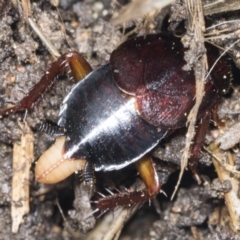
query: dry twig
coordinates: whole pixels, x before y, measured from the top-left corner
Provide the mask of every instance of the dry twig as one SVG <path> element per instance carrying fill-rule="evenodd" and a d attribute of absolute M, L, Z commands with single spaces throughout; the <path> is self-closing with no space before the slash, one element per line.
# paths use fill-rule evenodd
<path fill-rule="evenodd" d="M 225 12 L 234 11 L 240 9 L 240 2 L 236 0 L 217 0 L 216 1 L 210 4 L 205 4 L 204 7 L 204 15 L 212 15 L 212 14 Z"/>
<path fill-rule="evenodd" d="M 188 116 L 188 120 L 189 124 L 188 129 L 186 136 L 186 143 L 183 152 L 181 160 L 181 170 L 178 182 L 173 193 L 172 198 L 173 198 L 179 186 L 184 170 L 187 166 L 189 154 L 190 146 L 195 134 L 195 126 L 199 107 L 200 107 L 204 94 L 204 90 L 205 78 L 207 70 L 207 57 L 203 50 L 205 49 L 204 42 L 204 33 L 205 25 L 202 6 L 202 0 L 186 0 L 187 9 L 189 18 L 187 22 L 187 31 L 186 35 L 182 39 L 184 46 L 189 48 L 185 56 L 192 56 L 196 50 L 202 54 L 198 59 L 196 59 L 189 61 L 191 59 L 186 59 L 187 63 L 191 63 L 185 67 L 189 70 L 190 67 L 193 67 L 195 73 L 196 81 L 196 101 L 194 106 Z"/>

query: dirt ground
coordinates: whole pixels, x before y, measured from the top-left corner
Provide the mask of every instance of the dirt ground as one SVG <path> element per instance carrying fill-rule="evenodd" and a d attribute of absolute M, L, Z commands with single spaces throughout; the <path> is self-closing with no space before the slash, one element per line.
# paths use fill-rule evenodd
<path fill-rule="evenodd" d="M 167 240 L 202 239 L 240 239 L 237 234 L 240 229 L 240 217 L 233 220 L 229 215 L 229 210 L 226 204 L 226 194 L 236 187 L 236 203 L 240 198 L 238 181 L 239 177 L 240 157 L 239 150 L 240 130 L 238 124 L 240 116 L 239 105 L 239 73 L 237 67 L 233 66 L 233 86 L 229 93 L 222 97 L 218 112 L 219 116 L 225 122 L 227 131 L 221 138 L 222 131 L 211 125 L 205 141 L 206 149 L 213 142 L 221 143 L 221 149 L 211 150 L 215 154 L 220 154 L 226 161 L 213 163 L 213 158 L 207 150 L 201 151 L 199 170 L 202 180 L 202 184 L 198 185 L 189 171 L 185 172 L 176 196 L 170 201 L 171 195 L 178 180 L 181 151 L 184 147 L 186 130 L 182 129 L 177 131 L 168 137 L 153 153 L 154 158 L 166 196 L 161 193 L 150 204 L 146 203 L 137 210 L 123 228 L 119 239 L 125 240 L 132 239 L 163 239 Z M 11 239 L 52 239 L 100 239 L 108 229 L 114 218 L 119 214 L 119 210 L 114 213 L 109 212 L 98 218 L 92 216 L 86 219 L 86 215 L 94 209 L 94 204 L 89 203 L 90 190 L 84 186 L 80 186 L 77 175 L 73 176 L 58 184 L 51 186 L 46 186 L 35 181 L 34 176 L 34 162 L 30 170 L 30 176 L 25 185 L 30 186 L 29 213 L 25 214 L 20 225 L 17 233 L 12 233 L 11 205 L 22 208 L 22 202 L 27 200 L 12 201 L 12 178 L 16 170 L 12 168 L 13 156 L 13 145 L 20 142 L 23 132 L 24 113 L 17 113 L 0 118 L 0 240 Z M 49 40 L 53 42 L 60 53 L 64 53 L 70 50 L 76 50 L 83 54 L 94 69 L 106 63 L 112 51 L 127 37 L 123 34 L 140 35 L 146 33 L 157 33 L 168 28 L 168 20 L 171 13 L 170 8 L 166 8 L 160 13 L 154 16 L 148 24 L 141 18 L 135 21 L 130 21 L 127 25 L 115 27 L 111 22 L 112 15 L 128 1 L 115 1 L 107 0 L 101 1 L 85 0 L 81 1 L 73 0 L 60 0 L 58 8 L 53 5 L 53 1 L 31 1 L 32 17 L 44 31 Z M 23 98 L 28 91 L 38 80 L 51 63 L 53 59 L 44 45 L 28 24 L 24 12 L 7 0 L 1 0 L 0 5 L 0 108 L 5 108 Z M 26 116 L 25 120 L 32 130 L 34 139 L 34 160 L 38 159 L 41 154 L 54 142 L 54 138 L 37 130 L 37 126 L 46 119 L 53 122 L 57 122 L 59 109 L 64 98 L 74 84 L 73 80 L 69 80 L 64 76 L 60 76 L 51 89 L 43 97 Z M 122 171 L 105 173 L 97 173 L 97 190 L 104 193 L 104 186 L 110 189 L 121 186 L 130 187 L 138 178 L 135 169 L 130 167 Z M 238 37 L 237 30 L 239 26 L 230 26 L 226 24 L 216 31 L 227 33 L 231 37 L 213 41 L 225 48 L 229 47 Z M 221 13 L 206 17 L 206 26 L 211 26 L 222 21 L 239 20 L 239 10 L 227 13 Z M 232 58 L 238 63 L 238 44 L 232 51 Z M 223 170 L 229 178 L 219 177 Z M 238 231 L 233 232 L 234 224 L 239 226 Z M 176 18 L 177 10 L 173 17 L 179 21 L 184 18 Z M 182 1 L 176 1 L 181 7 Z M 231 164 L 226 160 L 233 159 Z M 129 217 L 132 209 L 128 209 Z M 215 167 L 218 163 L 222 167 Z M 239 211 L 236 205 L 235 212 Z M 100 196 L 94 196 L 95 200 Z"/>

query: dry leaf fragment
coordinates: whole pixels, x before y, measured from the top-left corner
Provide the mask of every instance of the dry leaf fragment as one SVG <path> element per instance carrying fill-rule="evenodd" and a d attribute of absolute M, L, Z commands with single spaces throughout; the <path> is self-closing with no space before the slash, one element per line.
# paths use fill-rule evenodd
<path fill-rule="evenodd" d="M 128 4 L 122 8 L 122 9 L 118 14 L 116 17 L 114 17 L 112 21 L 115 25 L 124 23 L 132 19 L 136 19 L 145 15 L 150 12 L 154 10 L 160 10 L 173 2 L 173 0 L 154 0 L 156 1 L 150 0 L 134 0 Z"/>
<path fill-rule="evenodd" d="M 213 157 L 212 160 L 217 173 L 218 177 L 221 181 L 228 180 L 231 182 L 232 188 L 230 191 L 224 194 L 225 202 L 230 216 L 232 229 L 235 233 L 240 231 L 240 199 L 238 198 L 239 182 L 235 175 L 230 172 L 223 167 L 216 159 L 217 158 Z M 223 155 L 221 151 L 218 147 L 216 143 L 211 143 L 210 148 L 213 154 L 218 158 L 223 159 Z M 230 154 L 228 154 L 228 160 L 230 165 L 234 166 L 234 164 L 232 158 Z"/>

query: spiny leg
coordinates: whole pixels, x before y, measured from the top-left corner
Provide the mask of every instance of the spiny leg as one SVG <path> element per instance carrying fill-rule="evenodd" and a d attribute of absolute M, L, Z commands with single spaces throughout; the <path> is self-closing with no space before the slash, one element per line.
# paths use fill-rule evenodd
<path fill-rule="evenodd" d="M 8 114 L 22 111 L 31 109 L 34 105 L 52 84 L 57 76 L 66 69 L 67 66 L 69 66 L 71 70 L 73 78 L 77 82 L 84 78 L 86 75 L 92 71 L 92 69 L 88 62 L 77 52 L 73 51 L 65 54 L 61 56 L 58 60 L 51 65 L 51 66 L 42 77 L 38 83 L 30 90 L 28 94 L 13 107 L 5 109 L 0 109 L 0 115 L 8 115 Z"/>
<path fill-rule="evenodd" d="M 138 203 L 143 203 L 151 199 L 159 193 L 161 187 L 159 181 L 157 173 L 151 158 L 150 156 L 145 156 L 140 160 L 136 163 L 139 173 L 146 186 L 146 189 L 138 191 L 130 191 L 118 193 L 110 196 L 105 197 L 99 200 L 97 205 L 98 209 L 100 212 L 104 212 L 107 210 L 112 210 L 119 206 L 132 206 Z"/>

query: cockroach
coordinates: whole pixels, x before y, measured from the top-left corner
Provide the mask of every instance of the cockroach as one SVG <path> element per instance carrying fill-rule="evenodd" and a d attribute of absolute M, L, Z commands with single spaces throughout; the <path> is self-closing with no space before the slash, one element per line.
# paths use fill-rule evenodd
<path fill-rule="evenodd" d="M 89 180 L 93 171 L 116 171 L 135 163 L 138 171 L 146 186 L 144 190 L 119 193 L 99 199 L 97 208 L 102 212 L 120 206 L 131 205 L 151 199 L 159 193 L 161 188 L 156 170 L 152 161 L 150 153 L 167 134 L 186 125 L 188 115 L 195 102 L 195 79 L 193 71 L 183 71 L 184 62 L 184 49 L 179 39 L 167 34 L 160 34 L 133 38 L 123 43 L 111 54 L 109 63 L 93 71 L 87 61 L 78 52 L 72 52 L 62 55 L 41 78 L 40 82 L 36 84 L 26 97 L 11 108 L 0 111 L 1 116 L 20 111 L 30 109 L 56 77 L 69 66 L 74 79 L 77 83 L 64 100 L 59 116 L 57 126 L 43 125 L 42 130 L 57 137 L 56 143 L 45 152 L 37 162 L 35 172 L 36 180 L 43 183 L 53 184 L 64 179 L 76 171 L 82 170 Z M 229 81 L 231 74 L 231 70 L 225 58 L 221 58 L 217 63 L 205 83 L 205 95 L 199 110 L 197 131 L 191 149 L 192 153 L 189 162 L 190 169 L 195 173 L 198 155 L 206 133 L 211 114 L 218 105 L 221 93 L 226 93 L 229 88 Z M 209 67 L 213 65 L 218 56 L 218 50 L 206 43 Z"/>

